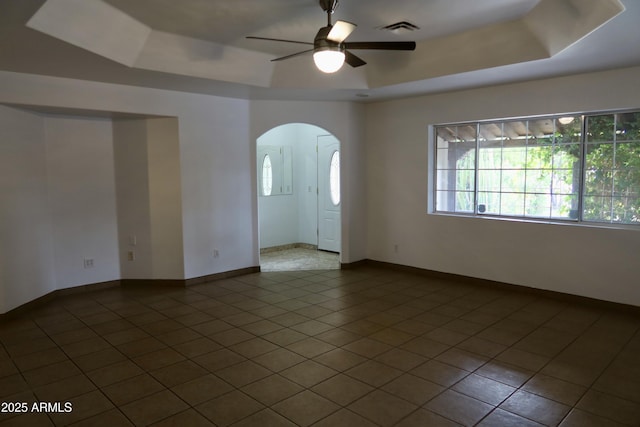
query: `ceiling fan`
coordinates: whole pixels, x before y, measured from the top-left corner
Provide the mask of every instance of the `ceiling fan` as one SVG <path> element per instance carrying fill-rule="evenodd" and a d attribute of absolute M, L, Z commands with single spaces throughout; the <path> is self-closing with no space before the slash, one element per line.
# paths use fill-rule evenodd
<path fill-rule="evenodd" d="M 319 70 L 326 73 L 332 73 L 338 71 L 345 62 L 353 67 L 359 67 L 367 63 L 363 60 L 349 51 L 351 50 L 364 49 L 387 50 L 415 50 L 416 45 L 415 41 L 385 42 L 345 42 L 346 38 L 355 30 L 356 25 L 350 22 L 338 20 L 332 26 L 331 17 L 338 5 L 338 0 L 319 0 L 320 7 L 327 13 L 327 26 L 320 28 L 316 35 L 313 43 L 299 41 L 251 36 L 246 37 L 252 39 L 301 44 L 313 46 L 312 48 L 286 56 L 273 59 L 272 61 L 280 61 L 308 53 L 313 52 L 314 62 Z"/>

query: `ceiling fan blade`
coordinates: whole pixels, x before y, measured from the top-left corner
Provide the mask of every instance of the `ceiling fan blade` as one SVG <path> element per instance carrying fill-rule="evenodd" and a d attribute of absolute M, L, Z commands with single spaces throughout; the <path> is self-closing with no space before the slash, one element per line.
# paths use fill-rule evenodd
<path fill-rule="evenodd" d="M 382 50 L 415 50 L 416 46 L 416 43 L 412 41 L 408 41 L 402 42 L 348 42 L 344 43 L 345 49 L 359 49 Z"/>
<path fill-rule="evenodd" d="M 357 56 L 353 54 L 348 51 L 345 51 L 345 62 L 352 67 L 358 67 L 366 64 L 366 62 Z"/>
<path fill-rule="evenodd" d="M 355 30 L 356 26 L 355 24 L 346 21 L 342 21 L 338 20 L 332 27 L 330 31 L 327 36 L 327 40 L 333 41 L 339 43 L 341 43 Z"/>
<path fill-rule="evenodd" d="M 282 39 L 269 38 L 252 36 L 248 36 L 245 38 L 250 39 L 260 40 L 271 41 L 282 42 L 309 45 L 313 46 L 313 43 L 307 42 L 297 41 Z"/>
<path fill-rule="evenodd" d="M 301 55 L 311 52 L 313 52 L 314 49 L 311 49 L 307 50 L 299 52 L 289 55 L 282 57 L 276 58 L 271 60 L 271 62 L 286 60 L 287 59 Z"/>

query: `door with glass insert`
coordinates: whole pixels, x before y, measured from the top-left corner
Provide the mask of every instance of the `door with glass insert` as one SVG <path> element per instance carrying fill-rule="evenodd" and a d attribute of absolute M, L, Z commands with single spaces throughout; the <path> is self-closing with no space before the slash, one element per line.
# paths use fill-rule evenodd
<path fill-rule="evenodd" d="M 318 249 L 335 252 L 340 252 L 341 246 L 341 216 L 340 212 L 341 206 L 340 175 L 340 151 L 339 142 L 334 136 L 318 136 Z"/>

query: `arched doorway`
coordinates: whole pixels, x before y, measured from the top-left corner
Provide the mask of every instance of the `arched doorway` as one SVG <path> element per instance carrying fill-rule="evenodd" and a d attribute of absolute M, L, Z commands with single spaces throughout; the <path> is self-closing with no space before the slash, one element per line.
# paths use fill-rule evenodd
<path fill-rule="evenodd" d="M 256 161 L 258 185 L 258 214 L 261 270 L 266 271 L 314 270 L 340 268 L 341 234 L 340 153 L 340 142 L 324 129 L 313 125 L 298 123 L 292 123 L 273 128 L 258 138 L 256 144 Z"/>

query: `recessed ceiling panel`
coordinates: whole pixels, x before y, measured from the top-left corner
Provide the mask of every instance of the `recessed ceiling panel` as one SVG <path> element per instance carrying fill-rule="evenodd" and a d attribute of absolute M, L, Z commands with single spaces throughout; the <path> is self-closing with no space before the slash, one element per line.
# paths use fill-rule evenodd
<path fill-rule="evenodd" d="M 270 59 L 298 52 L 301 45 L 245 39 L 247 35 L 311 42 L 319 28 L 326 25 L 327 17 L 315 0 L 18 0 L 3 2 L 0 18 L 0 66 L 2 70 L 172 89 L 243 97 L 313 99 L 352 99 L 357 93 L 366 92 L 371 99 L 474 87 L 482 85 L 640 65 L 640 34 L 637 23 L 640 19 L 640 2 L 633 0 L 342 0 L 331 21 L 343 20 L 358 24 L 348 42 L 416 40 L 418 46 L 414 52 L 359 50 L 358 55 L 368 64 L 355 70 L 348 66 L 331 76 L 319 74 L 309 54 L 273 64 Z M 414 31 L 382 31 L 381 27 L 404 20 L 420 28 Z"/>
<path fill-rule="evenodd" d="M 71 0 L 48 0 L 43 5 L 28 22 L 26 26 L 64 41 L 126 65 L 132 66 L 143 47 L 150 32 L 151 28 L 137 21 L 121 11 L 101 1 Z"/>

